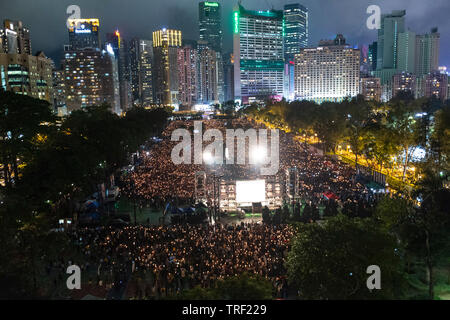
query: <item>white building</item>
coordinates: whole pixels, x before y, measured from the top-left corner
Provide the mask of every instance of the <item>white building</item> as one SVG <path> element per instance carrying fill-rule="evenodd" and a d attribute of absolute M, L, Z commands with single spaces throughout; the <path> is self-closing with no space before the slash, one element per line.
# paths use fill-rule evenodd
<path fill-rule="evenodd" d="M 351 98 L 357 96 L 359 92 L 360 72 L 360 51 L 345 45 L 345 41 L 341 36 L 332 41 L 322 41 L 317 48 L 307 48 L 302 50 L 299 54 L 295 55 L 295 98 L 301 100 L 309 100 L 321 103 L 327 101 L 339 102 L 347 97 Z"/>

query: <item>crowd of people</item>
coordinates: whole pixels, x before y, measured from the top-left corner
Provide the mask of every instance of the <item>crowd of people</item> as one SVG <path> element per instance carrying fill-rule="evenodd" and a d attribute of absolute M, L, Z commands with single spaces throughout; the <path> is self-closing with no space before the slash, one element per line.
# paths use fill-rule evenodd
<path fill-rule="evenodd" d="M 75 229 L 72 234 L 89 265 L 97 265 L 97 282 L 108 286 L 119 283 L 131 278 L 140 279 L 136 297 L 166 297 L 196 286 L 210 288 L 217 280 L 244 273 L 257 274 L 270 280 L 279 293 L 277 297 L 285 297 L 287 289 L 285 259 L 294 230 L 286 223 L 243 223 L 235 225 L 201 223 L 197 224 L 182 223 L 162 226 L 129 226 L 118 229 L 107 227 L 99 227 L 95 229 Z M 279 131 L 280 168 L 277 174 L 280 179 L 285 179 L 287 169 L 296 167 L 298 175 L 298 196 L 307 207 L 316 208 L 328 201 L 324 195 L 333 195 L 332 204 L 348 211 L 360 206 L 367 208 L 370 204 L 370 194 L 366 187 L 355 180 L 355 169 L 332 158 L 319 155 L 307 145 L 296 139 L 293 134 Z M 122 192 L 131 197 L 137 197 L 161 208 L 181 198 L 190 203 L 195 203 L 195 172 L 211 170 L 207 164 L 174 164 L 171 159 L 172 148 L 179 142 L 170 141 L 173 130 L 184 127 L 194 135 L 194 120 L 172 120 L 167 127 L 160 141 L 152 145 L 151 150 L 144 153 L 138 164 L 123 180 Z M 209 129 L 219 129 L 225 137 L 226 129 L 264 129 L 264 125 L 244 119 L 203 120 L 203 132 Z M 225 179 L 257 179 L 259 174 L 248 165 L 226 164 L 217 166 L 215 174 Z M 338 212 L 335 208 L 329 207 L 328 213 Z"/>
<path fill-rule="evenodd" d="M 286 273 L 284 264 L 293 230 L 289 225 L 271 225 L 256 223 L 246 224 L 242 223 L 237 225 L 209 224 L 193 225 L 189 224 L 145 227 L 141 226 L 118 229 L 103 227 L 92 229 L 85 228 L 72 231 L 72 236 L 90 265 L 97 265 L 97 283 L 112 286 L 126 279 L 129 273 L 138 275 L 143 292 L 135 293 L 143 297 L 159 298 L 173 295 L 183 290 L 199 286 L 206 288 L 212 287 L 215 281 L 247 272 L 251 274 L 257 274 L 271 281 L 280 292 L 286 292 L 284 277 Z"/>
<path fill-rule="evenodd" d="M 298 197 L 312 204 L 318 204 L 323 198 L 324 193 L 331 192 L 339 198 L 339 204 L 342 208 L 346 202 L 369 201 L 369 192 L 365 186 L 354 180 L 355 170 L 347 165 L 331 158 L 321 156 L 312 152 L 308 146 L 296 139 L 293 134 L 279 131 L 279 151 L 280 167 L 277 174 L 282 181 L 286 176 L 286 169 L 296 167 L 298 171 L 299 186 Z M 125 192 L 129 194 L 146 200 L 163 204 L 176 199 L 184 199 L 195 203 L 195 173 L 200 171 L 209 172 L 211 168 L 206 164 L 173 164 L 171 157 L 172 148 L 179 142 L 171 141 L 171 134 L 175 129 L 184 128 L 194 135 L 194 120 L 176 120 L 169 123 L 163 134 L 163 140 L 152 148 L 150 155 L 144 159 L 142 164 L 128 177 Z M 216 166 L 216 175 L 229 180 L 257 179 L 258 175 L 248 162 L 248 144 L 246 150 L 247 161 L 245 165 L 233 164 L 225 164 Z M 219 129 L 225 138 L 226 129 L 263 129 L 265 125 L 241 118 L 239 119 L 206 120 L 202 122 L 204 132 L 209 129 Z M 194 149 L 192 137 L 192 151 Z M 268 143 L 270 146 L 270 135 Z"/>

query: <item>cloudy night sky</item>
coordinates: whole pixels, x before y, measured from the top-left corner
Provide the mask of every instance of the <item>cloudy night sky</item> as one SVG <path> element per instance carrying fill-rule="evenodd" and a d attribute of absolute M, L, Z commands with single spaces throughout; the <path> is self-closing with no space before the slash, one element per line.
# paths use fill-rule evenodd
<path fill-rule="evenodd" d="M 101 36 L 104 41 L 105 34 L 119 28 L 124 38 L 138 37 L 151 40 L 152 31 L 162 27 L 176 28 L 182 30 L 184 39 L 198 39 L 198 0 L 13 0 L 15 1 L 0 1 L 0 19 L 22 20 L 31 30 L 32 46 L 34 52 L 42 50 L 59 64 L 59 60 L 62 56 L 63 45 L 68 43 L 68 33 L 66 27 L 66 8 L 70 5 L 79 5 L 82 18 L 99 18 Z M 383 14 L 402 9 L 407 10 L 406 23 L 408 29 L 420 34 L 429 32 L 432 27 L 438 27 L 441 34 L 441 46 L 440 65 L 450 66 L 450 20 L 448 16 L 450 12 L 450 0 L 445 0 L 289 0 L 243 0 L 242 3 L 245 8 L 252 10 L 282 9 L 284 4 L 300 2 L 310 10 L 310 45 L 316 45 L 320 39 L 334 38 L 336 33 L 343 33 L 350 45 L 368 44 L 376 40 L 377 35 L 376 30 L 367 30 L 366 23 L 368 16 L 366 10 L 369 5 L 375 4 L 380 6 Z M 238 0 L 221 0 L 223 12 L 224 50 L 232 51 L 232 10 Z"/>

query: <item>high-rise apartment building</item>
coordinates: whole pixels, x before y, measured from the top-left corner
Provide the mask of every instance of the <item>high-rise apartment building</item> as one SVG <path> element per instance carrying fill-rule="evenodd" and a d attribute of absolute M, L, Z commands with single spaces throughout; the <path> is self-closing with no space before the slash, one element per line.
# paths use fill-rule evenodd
<path fill-rule="evenodd" d="M 302 49 L 301 53 L 295 55 L 295 95 L 298 100 L 309 100 L 321 103 L 326 101 L 339 102 L 347 97 L 351 98 L 357 96 L 360 90 L 360 51 L 349 46 L 345 45 L 345 40 L 342 36 L 338 35 L 335 40 L 329 41 L 321 41 L 319 47 Z"/>
<path fill-rule="evenodd" d="M 234 22 L 234 37 L 233 41 L 234 55 L 234 81 L 235 99 L 240 100 L 244 103 L 249 103 L 255 100 L 263 100 L 269 97 L 276 97 L 281 98 L 284 91 L 284 84 L 283 80 L 284 66 L 283 39 L 283 11 L 272 10 L 266 11 L 254 11 L 246 10 L 242 5 L 238 5 L 235 9 L 233 14 Z"/>
<path fill-rule="evenodd" d="M 438 70 L 439 64 L 440 39 L 440 35 L 437 28 L 433 28 L 429 34 L 417 35 L 416 39 L 415 60 L 415 72 L 417 76 L 421 76 L 426 75 Z"/>
<path fill-rule="evenodd" d="M 392 83 L 393 85 L 392 90 L 393 96 L 391 97 L 395 97 L 401 92 L 408 92 L 412 94 L 412 96 L 414 96 L 416 91 L 416 75 L 411 73 L 405 72 L 400 72 L 402 73 L 395 74 L 393 77 Z"/>
<path fill-rule="evenodd" d="M 3 27 L 4 28 L 0 28 L 0 53 L 21 54 L 27 54 L 31 55 L 32 53 L 30 35 L 30 31 L 28 28 L 24 27 L 22 21 L 4 20 Z"/>
<path fill-rule="evenodd" d="M 216 52 L 208 47 L 199 48 L 198 54 L 199 66 L 199 83 L 198 102 L 201 104 L 214 104 L 219 102 L 218 66 L 217 59 L 218 61 Z"/>
<path fill-rule="evenodd" d="M 69 44 L 71 50 L 79 50 L 87 48 L 95 48 L 100 49 L 101 43 L 100 45 L 99 23 L 99 19 L 69 19 L 68 21 L 70 26 L 69 29 Z"/>
<path fill-rule="evenodd" d="M 360 83 L 360 94 L 363 95 L 366 101 L 381 101 L 381 82 L 379 78 L 367 77 L 369 78 L 361 78 Z"/>
<path fill-rule="evenodd" d="M 425 76 L 425 97 L 434 97 L 441 100 L 441 101 L 445 101 L 448 97 L 448 75 L 444 73 L 437 72 L 433 72 Z"/>
<path fill-rule="evenodd" d="M 117 64 L 112 51 L 108 52 L 104 50 L 94 49 L 86 49 L 84 50 L 74 50 L 66 51 L 62 64 L 62 68 L 64 72 L 64 84 L 66 92 L 66 104 L 68 112 L 85 107 L 94 105 L 109 104 L 113 112 L 120 114 L 120 102 L 118 86 L 117 68 Z"/>
<path fill-rule="evenodd" d="M 189 109 L 197 103 L 198 95 L 199 76 L 198 75 L 199 71 L 198 64 L 198 56 L 197 49 L 192 45 L 184 45 L 183 47 L 178 49 L 178 57 L 179 99 L 179 103 Z"/>
<path fill-rule="evenodd" d="M 155 103 L 167 105 L 175 105 L 179 103 L 178 98 L 179 93 L 178 70 L 178 48 L 182 46 L 182 31 L 164 28 L 153 32 L 154 67 L 153 76 L 154 74 L 154 93 Z"/>

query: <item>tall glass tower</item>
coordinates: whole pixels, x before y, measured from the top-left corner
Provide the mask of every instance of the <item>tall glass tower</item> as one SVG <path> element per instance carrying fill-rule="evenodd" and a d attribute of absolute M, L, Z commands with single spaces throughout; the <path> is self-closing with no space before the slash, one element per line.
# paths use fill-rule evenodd
<path fill-rule="evenodd" d="M 306 48 L 308 45 L 308 35 L 309 31 L 308 20 L 308 9 L 305 7 L 297 3 L 298 4 L 289 4 L 284 6 L 284 18 L 283 22 L 284 44 L 285 59 L 288 60 L 288 59 L 293 60 L 293 56 L 298 53 L 300 53 L 301 48 Z"/>
<path fill-rule="evenodd" d="M 200 40 L 203 40 L 208 42 L 210 48 L 215 51 L 221 53 L 222 51 L 222 41 L 223 33 L 222 35 L 221 16 L 221 7 L 220 3 L 216 2 L 209 2 L 199 2 L 199 36 Z"/>

